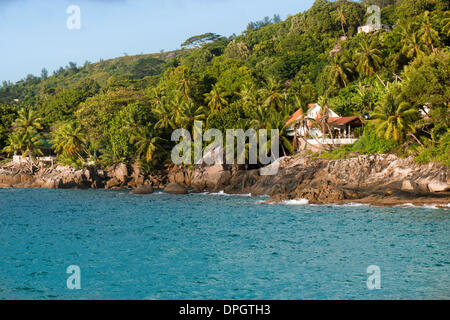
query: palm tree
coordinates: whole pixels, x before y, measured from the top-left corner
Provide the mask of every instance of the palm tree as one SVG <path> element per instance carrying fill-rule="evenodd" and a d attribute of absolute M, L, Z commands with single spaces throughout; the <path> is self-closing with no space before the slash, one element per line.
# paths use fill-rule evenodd
<path fill-rule="evenodd" d="M 267 147 L 267 154 L 271 145 L 272 138 L 270 135 L 271 129 L 279 129 L 279 144 L 284 154 L 285 155 L 294 153 L 294 149 L 291 142 L 288 136 L 288 131 L 291 127 L 292 123 L 286 123 L 289 116 L 289 107 L 284 107 L 278 112 L 273 112 L 273 109 L 267 106 L 259 105 L 256 110 L 256 113 L 250 121 L 249 124 L 250 127 L 256 130 L 265 129 L 268 133 L 268 137 L 267 146 L 261 146 L 261 148 Z"/>
<path fill-rule="evenodd" d="M 258 105 L 258 106 L 255 111 L 256 111 L 252 118 L 249 122 L 250 127 L 255 129 L 256 130 L 263 129 L 267 129 L 269 125 L 268 124 L 268 114 L 270 114 L 269 109 L 268 107 L 262 105 Z"/>
<path fill-rule="evenodd" d="M 23 108 L 18 113 L 18 117 L 14 123 L 13 122 L 13 127 L 16 131 L 24 133 L 30 131 L 38 130 L 42 129 L 42 123 L 43 119 L 40 117 L 38 115 L 35 111 L 31 109 L 27 109 Z"/>
<path fill-rule="evenodd" d="M 448 17 L 449 13 L 447 13 L 447 18 L 444 18 L 442 22 L 443 22 L 443 26 L 442 29 L 443 33 L 447 35 L 448 36 L 450 36 L 450 17 Z"/>
<path fill-rule="evenodd" d="M 191 73 L 188 69 L 184 68 L 183 70 L 182 68 L 182 73 L 181 78 L 179 82 L 178 87 L 179 92 L 183 94 L 188 100 L 192 100 L 190 95 L 193 81 Z"/>
<path fill-rule="evenodd" d="M 37 155 L 43 155 L 42 150 L 43 147 L 44 149 L 44 144 L 41 136 L 37 131 L 33 130 L 34 131 L 29 131 L 24 134 L 26 135 L 25 142 L 25 150 L 23 154 L 23 157 L 27 157 L 27 155 L 30 159 L 30 167 L 31 171 L 33 171 L 34 161 L 34 156 Z"/>
<path fill-rule="evenodd" d="M 179 114 L 179 118 L 175 121 L 179 126 L 186 129 L 190 131 L 194 129 L 194 124 L 196 121 L 200 121 L 205 120 L 206 117 L 203 106 L 197 106 L 192 102 L 188 102 L 183 105 L 182 109 L 182 113 Z"/>
<path fill-rule="evenodd" d="M 9 136 L 8 141 L 8 145 L 3 150 L 9 154 L 17 154 L 17 151 L 21 153 L 23 158 L 29 157 L 30 161 L 30 171 L 33 171 L 34 161 L 34 155 L 43 155 L 41 150 L 44 146 L 41 135 L 35 130 L 28 130 L 24 132 L 14 132 Z"/>
<path fill-rule="evenodd" d="M 19 151 L 22 156 L 24 154 L 26 147 L 26 141 L 27 137 L 26 134 L 22 134 L 17 132 L 14 132 L 10 134 L 8 138 L 6 147 L 3 150 L 9 155 L 13 154 L 16 155 Z"/>
<path fill-rule="evenodd" d="M 168 104 L 164 104 L 155 109 L 155 113 L 156 113 L 159 119 L 156 124 L 155 127 L 160 129 L 165 128 L 175 128 L 175 127 L 172 121 L 171 111 L 172 111 Z"/>
<path fill-rule="evenodd" d="M 341 7 L 337 9 L 335 13 L 335 18 L 337 22 L 340 22 L 344 36 L 346 36 L 345 28 L 344 27 L 347 23 L 347 21 L 344 12 L 343 7 Z"/>
<path fill-rule="evenodd" d="M 216 84 L 209 93 L 205 94 L 205 100 L 210 108 L 211 112 L 217 110 L 221 111 L 224 107 L 228 106 L 228 101 L 226 100 L 224 91 L 221 87 Z"/>
<path fill-rule="evenodd" d="M 295 151 L 291 143 L 290 139 L 288 135 L 288 131 L 290 128 L 290 124 L 286 122 L 286 121 L 289 116 L 287 112 L 287 108 L 283 108 L 282 112 L 275 112 L 269 113 L 268 126 L 268 132 L 271 132 L 272 128 L 278 130 L 279 134 L 279 145 L 282 151 L 284 156 L 286 156 L 294 153 Z M 267 147 L 271 146 L 271 142 L 273 138 L 271 135 L 269 138 Z"/>
<path fill-rule="evenodd" d="M 181 124 L 180 119 L 182 119 L 184 110 L 183 112 L 184 105 L 186 101 L 183 96 L 179 95 L 176 95 L 174 99 L 171 102 L 171 120 L 174 124 L 176 128 L 180 128 Z"/>
<path fill-rule="evenodd" d="M 283 104 L 282 102 L 284 98 L 283 94 L 281 92 L 281 88 L 280 84 L 276 82 L 273 78 L 269 78 L 269 79 L 265 88 L 261 89 L 260 88 L 260 93 L 263 99 L 263 102 L 264 106 L 273 107 L 277 110 L 280 110 Z"/>
<path fill-rule="evenodd" d="M 334 57 L 333 64 L 326 67 L 326 70 L 328 74 L 329 79 L 332 84 L 338 88 L 346 87 L 348 82 L 348 74 L 351 74 L 351 66 L 349 62 L 347 62 L 344 56 L 339 56 L 335 55 Z"/>
<path fill-rule="evenodd" d="M 154 107 L 159 107 L 163 105 L 165 101 L 166 96 L 165 95 L 164 90 L 159 87 L 155 87 L 157 88 L 153 88 L 150 92 L 150 98 L 151 102 L 156 106 Z"/>
<path fill-rule="evenodd" d="M 165 102 L 156 108 L 155 111 L 156 114 L 159 119 L 154 127 L 158 129 L 166 128 L 170 128 L 175 129 L 181 125 L 179 119 L 181 119 L 183 115 L 183 106 L 185 105 L 186 101 L 182 95 L 178 93 L 170 103 Z"/>
<path fill-rule="evenodd" d="M 126 116 L 123 120 L 124 125 L 123 129 L 127 132 L 131 132 L 136 129 L 139 125 L 139 116 L 137 111 L 135 110 L 137 109 L 132 109 L 128 111 Z M 155 110 L 159 108 L 157 106 Z"/>
<path fill-rule="evenodd" d="M 66 157 L 71 158 L 78 157 L 82 161 L 84 161 L 82 154 L 87 153 L 86 143 L 86 136 L 82 129 L 81 124 L 74 122 L 68 122 L 63 124 L 53 133 L 51 142 L 56 153 L 64 155 Z"/>
<path fill-rule="evenodd" d="M 34 161 L 34 156 L 43 154 L 41 150 L 44 146 L 41 136 L 38 131 L 43 128 L 42 123 L 43 119 L 39 117 L 35 110 L 22 108 L 18 113 L 18 117 L 13 124 L 14 132 L 9 136 L 8 145 L 4 150 L 10 154 L 13 153 L 21 152 L 23 157 L 30 157 L 30 170 L 33 171 Z"/>
<path fill-rule="evenodd" d="M 431 21 L 428 10 L 424 14 L 422 21 L 421 26 L 418 32 L 418 34 L 425 45 L 429 46 L 432 50 L 434 53 L 435 51 L 435 45 L 439 43 L 439 34 L 434 28 Z"/>
<path fill-rule="evenodd" d="M 372 116 L 374 123 L 376 126 L 376 131 L 379 136 L 389 140 L 393 139 L 398 142 L 402 141 L 406 135 L 410 135 L 421 144 L 417 137 L 413 134 L 415 133 L 414 122 L 417 117 L 417 110 L 411 106 L 408 102 L 402 100 L 402 96 L 393 90 L 388 90 L 380 106 L 376 107 Z"/>
<path fill-rule="evenodd" d="M 326 131 L 326 127 L 328 126 L 329 114 L 329 109 L 327 105 L 327 99 L 324 95 L 318 98 L 318 103 L 320 107 L 320 112 L 318 122 L 321 128 L 322 134 L 322 139 L 325 139 Z"/>
<path fill-rule="evenodd" d="M 360 101 L 359 105 L 362 107 L 361 110 L 363 113 L 366 112 L 371 111 L 373 107 L 373 100 L 369 90 L 368 90 L 366 86 L 359 82 L 356 89 L 357 95 L 359 97 Z"/>
<path fill-rule="evenodd" d="M 157 151 L 161 149 L 160 143 L 164 142 L 165 140 L 159 137 L 151 126 L 145 127 L 140 127 L 131 135 L 130 139 L 130 143 L 134 144 L 139 158 L 144 160 L 148 163 L 153 160 Z"/>
<path fill-rule="evenodd" d="M 423 53 L 423 49 L 424 49 L 423 45 L 418 37 L 418 33 L 409 33 L 405 32 L 405 34 L 403 37 L 403 43 L 402 52 L 407 58 L 412 59 L 416 58 L 418 56 Z"/>
<path fill-rule="evenodd" d="M 377 73 L 377 70 L 381 68 L 382 64 L 382 51 L 376 47 L 377 43 L 373 41 L 369 44 L 365 38 L 359 43 L 360 47 L 356 50 L 355 57 L 357 61 L 357 68 L 359 72 L 364 74 L 368 76 L 375 74 L 381 83 L 385 86 L 384 82 L 380 78 Z"/>
<path fill-rule="evenodd" d="M 257 94 L 255 88 L 253 84 L 245 83 L 242 87 L 240 92 L 240 96 L 243 102 L 243 107 L 256 106 L 257 104 Z"/>

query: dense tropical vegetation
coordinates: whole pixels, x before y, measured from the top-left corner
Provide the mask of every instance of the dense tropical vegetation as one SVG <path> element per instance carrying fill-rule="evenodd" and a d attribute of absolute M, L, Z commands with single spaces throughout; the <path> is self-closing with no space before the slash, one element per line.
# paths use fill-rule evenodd
<path fill-rule="evenodd" d="M 179 51 L 149 55 L 128 56 L 92 64 L 87 62 L 80 68 L 73 62 L 49 76 L 45 68 L 40 76 L 30 75 L 15 84 L 4 82 L 0 89 L 0 149 L 4 155 L 20 154 L 35 156 L 52 148 L 62 163 L 80 166 L 90 160 L 104 166 L 119 162 L 133 163 L 137 161 L 148 171 L 159 170 L 170 165 L 171 133 L 175 128 L 185 128 L 192 132 L 195 121 L 203 121 L 204 128 L 231 129 L 280 129 L 280 154 L 291 154 L 295 149 L 287 135 L 286 119 L 296 110 L 318 101 L 327 102 L 327 106 L 342 116 L 371 114 L 363 138 L 353 146 L 337 150 L 338 154 L 390 152 L 405 156 L 413 155 L 419 162 L 438 161 L 450 165 L 450 116 L 449 112 L 450 90 L 450 17 L 448 0 L 378 0 L 362 2 L 317 0 L 308 11 L 290 16 L 282 22 L 278 15 L 251 23 L 241 35 L 228 37 L 208 33 L 188 39 Z M 394 27 L 391 31 L 381 30 L 367 34 L 357 32 L 358 26 L 364 25 L 368 18 L 367 7 L 372 4 L 380 5 L 382 23 Z M 303 118 L 297 126 L 305 126 Z"/>

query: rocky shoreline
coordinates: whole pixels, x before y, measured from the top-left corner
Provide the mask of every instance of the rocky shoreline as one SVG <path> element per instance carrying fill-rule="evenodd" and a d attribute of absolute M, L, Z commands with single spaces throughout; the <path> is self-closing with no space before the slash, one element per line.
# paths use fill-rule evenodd
<path fill-rule="evenodd" d="M 279 163 L 279 170 L 277 175 L 271 176 L 260 176 L 260 169 L 251 171 L 228 169 L 219 165 L 212 167 L 196 168 L 193 173 L 185 170 L 185 175 L 196 190 L 207 190 L 213 192 L 223 191 L 230 194 L 268 195 L 272 198 L 268 202 L 305 199 L 311 204 L 332 204 L 361 203 L 378 206 L 394 206 L 407 204 L 416 206 L 431 205 L 443 208 L 449 208 L 450 198 L 450 168 L 440 164 L 432 163 L 425 165 L 419 165 L 411 158 L 404 159 L 391 155 L 370 155 L 341 160 L 314 159 L 302 156 L 280 158 Z M 174 178 L 175 182 L 183 183 L 179 171 Z"/>
<path fill-rule="evenodd" d="M 145 194 L 152 193 L 154 189 L 165 189 L 167 193 L 184 194 L 188 192 L 217 192 L 222 191 L 229 194 L 251 194 L 255 196 L 264 195 L 270 196 L 269 202 L 291 200 L 305 199 L 311 204 L 334 204 L 357 203 L 383 206 L 412 205 L 416 206 L 431 205 L 448 209 L 450 201 L 450 168 L 436 163 L 419 165 L 410 158 L 403 159 L 392 155 L 370 155 L 338 160 L 314 159 L 308 156 L 285 157 L 278 160 L 279 170 L 277 174 L 272 176 L 262 176 L 259 170 L 246 170 L 240 167 L 223 165 L 187 167 L 173 167 L 167 174 L 156 176 L 149 176 L 142 174 L 137 166 L 116 165 L 106 170 L 97 170 L 93 168 L 78 170 L 68 167 L 44 168 L 32 174 L 10 164 L 0 168 L 0 188 L 76 188 L 133 189 L 134 194 Z"/>
<path fill-rule="evenodd" d="M 37 188 L 60 189 L 109 189 L 113 190 L 122 189 L 132 189 L 148 185 L 154 188 L 161 188 L 165 186 L 167 178 L 165 175 L 155 176 L 146 176 L 142 174 L 138 166 L 133 166 L 129 167 L 123 163 L 113 166 L 107 170 L 97 169 L 93 167 L 87 167 L 80 170 L 71 167 L 63 166 L 57 166 L 53 168 L 42 168 L 36 172 L 31 173 L 27 166 L 17 165 L 12 162 L 7 165 L 0 168 L 0 188 Z"/>

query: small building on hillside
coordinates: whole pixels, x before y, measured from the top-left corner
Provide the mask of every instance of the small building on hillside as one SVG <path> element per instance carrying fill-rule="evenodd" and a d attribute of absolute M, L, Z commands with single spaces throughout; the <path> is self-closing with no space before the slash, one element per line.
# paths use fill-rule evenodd
<path fill-rule="evenodd" d="M 300 108 L 286 122 L 291 125 L 287 134 L 295 139 L 297 136 L 297 145 L 299 150 L 309 149 L 313 151 L 319 151 L 327 149 L 331 146 L 351 145 L 358 141 L 363 132 L 363 127 L 366 121 L 362 118 L 357 116 L 349 117 L 341 117 L 332 110 L 327 107 L 326 123 L 322 122 L 322 108 L 317 104 L 309 104 L 309 108 L 305 116 Z"/>
<path fill-rule="evenodd" d="M 317 128 L 318 127 L 313 126 L 313 122 L 317 119 L 319 119 L 321 115 L 322 109 L 320 105 L 316 103 L 308 104 L 308 110 L 305 116 L 304 116 L 301 108 L 296 111 L 287 121 L 287 123 L 291 123 L 292 125 L 289 130 L 289 135 L 293 136 L 295 135 L 294 131 L 294 127 L 295 123 L 297 123 L 303 118 L 309 123 L 308 128 L 298 128 L 298 134 L 305 136 L 309 134 L 315 137 L 321 137 L 322 133 L 321 129 Z M 334 112 L 334 111 L 328 108 L 328 118 L 336 118 L 340 116 Z"/>
<path fill-rule="evenodd" d="M 317 103 L 313 103 L 308 105 L 308 110 L 306 115 L 305 118 L 310 119 L 314 119 L 318 117 L 321 113 L 322 109 L 320 105 Z M 290 122 L 297 121 L 301 118 L 303 113 L 301 108 L 300 108 L 287 120 L 288 124 Z M 328 108 L 328 117 L 340 117 L 334 111 Z"/>
<path fill-rule="evenodd" d="M 385 24 L 379 25 L 378 26 L 374 24 L 366 24 L 368 25 L 360 26 L 358 28 L 358 34 L 361 33 L 366 33 L 366 34 L 374 32 L 379 30 L 388 31 L 388 32 L 392 30 L 392 26 L 386 25 Z"/>
<path fill-rule="evenodd" d="M 431 104 L 430 103 L 426 103 L 419 111 L 422 118 L 425 119 L 430 119 L 430 108 Z"/>

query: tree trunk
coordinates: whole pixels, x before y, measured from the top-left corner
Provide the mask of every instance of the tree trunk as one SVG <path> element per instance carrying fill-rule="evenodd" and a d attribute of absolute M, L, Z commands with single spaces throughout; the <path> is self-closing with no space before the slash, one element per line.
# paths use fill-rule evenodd
<path fill-rule="evenodd" d="M 423 147 L 424 146 L 422 142 L 411 132 L 409 132 L 408 135 L 412 136 L 416 141 L 417 142 Z"/>
<path fill-rule="evenodd" d="M 382 84 L 385 88 L 386 86 L 386 85 L 383 81 L 376 72 L 375 74 L 378 79 Z"/>
<path fill-rule="evenodd" d="M 308 132 L 311 136 L 318 144 L 323 146 L 323 140 L 321 143 L 321 141 L 317 139 L 318 138 L 314 136 L 309 129 L 308 127 Z"/>
<path fill-rule="evenodd" d="M 298 149 L 298 125 L 296 125 L 298 124 L 294 125 L 294 139 L 293 144 L 294 152 L 297 153 Z"/>
<path fill-rule="evenodd" d="M 30 151 L 29 156 L 30 170 L 32 174 L 33 172 L 33 164 L 34 166 L 33 160 L 33 156 L 31 152 Z"/>
<path fill-rule="evenodd" d="M 330 133 L 332 144 L 334 148 L 335 145 L 334 140 L 334 136 L 330 126 L 327 121 L 327 126 Z"/>

